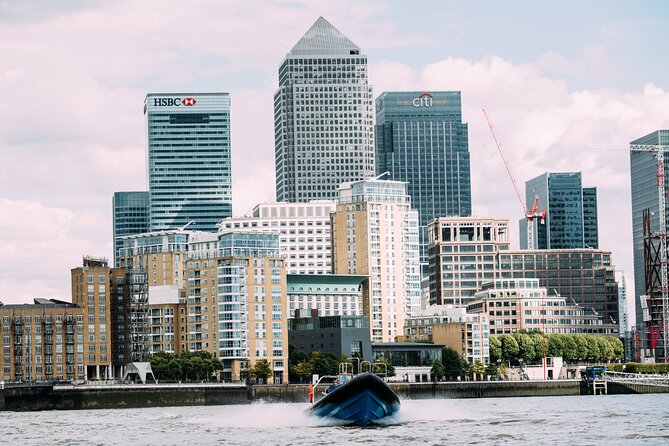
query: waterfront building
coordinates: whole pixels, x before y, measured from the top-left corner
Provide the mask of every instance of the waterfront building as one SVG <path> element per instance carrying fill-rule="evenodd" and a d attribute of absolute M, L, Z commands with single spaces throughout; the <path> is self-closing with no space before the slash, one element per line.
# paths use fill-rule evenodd
<path fill-rule="evenodd" d="M 427 264 L 427 225 L 433 218 L 448 216 L 471 216 L 470 154 L 468 148 L 468 125 L 462 122 L 461 91 L 412 92 L 384 92 L 376 100 L 376 123 L 375 130 L 376 152 L 376 175 L 388 172 L 388 179 L 407 182 L 412 204 L 419 214 L 421 263 Z"/>
<path fill-rule="evenodd" d="M 319 316 L 316 310 L 313 316 L 304 317 L 300 314 L 294 318 L 288 319 L 289 344 L 300 351 L 309 354 L 315 351 L 334 354 L 338 358 L 343 355 L 350 358 L 357 355 L 369 361 L 372 357 L 369 323 L 367 316 L 355 315 Z"/>
<path fill-rule="evenodd" d="M 534 249 L 558 249 L 599 248 L 596 188 L 582 188 L 581 172 L 570 172 L 568 173 L 545 173 L 526 182 L 526 203 L 530 206 L 539 196 L 539 207 L 546 210 L 547 214 L 545 220 L 535 219 L 529 222 L 524 218 L 519 221 L 520 234 L 520 249 L 527 249 L 527 224 L 534 224 Z"/>
<path fill-rule="evenodd" d="M 491 335 L 511 334 L 520 330 L 533 331 L 540 331 L 547 334 L 558 333 L 586 333 L 591 334 L 618 335 L 618 326 L 604 319 L 603 316 L 592 310 L 587 310 L 576 304 L 568 304 L 565 298 L 558 295 L 548 295 L 546 288 L 540 287 L 538 279 L 498 279 L 492 282 L 484 284 L 483 288 L 467 306 L 467 312 L 487 314 Z"/>
<path fill-rule="evenodd" d="M 186 289 L 180 289 L 175 286 L 152 287 L 149 296 L 149 331 L 148 335 L 149 341 L 149 353 L 154 354 L 162 351 L 176 355 L 186 350 L 186 329 L 187 325 L 186 314 Z"/>
<path fill-rule="evenodd" d="M 367 291 L 367 276 L 347 275 L 341 275 L 287 274 L 287 294 L 289 310 L 289 317 L 299 317 L 304 314 L 309 314 L 313 311 L 322 316 L 337 316 L 341 315 L 350 316 L 363 315 L 363 293 Z"/>
<path fill-rule="evenodd" d="M 497 278 L 505 279 L 518 278 L 535 278 L 540 280 L 540 286 L 547 289 L 550 293 L 561 296 L 573 304 L 577 304 L 587 310 L 593 310 L 603 318 L 605 324 L 618 324 L 619 319 L 618 296 L 618 285 L 615 279 L 615 268 L 610 251 L 587 249 L 571 249 L 569 250 L 517 250 L 500 252 L 497 257 Z"/>
<path fill-rule="evenodd" d="M 395 370 L 395 376 L 387 378 L 388 381 L 421 382 L 430 382 L 430 371 L 433 364 L 436 360 L 442 361 L 442 352 L 444 345 L 436 344 L 401 342 L 389 342 L 387 343 L 372 343 L 372 347 L 373 363 L 382 358 L 388 359 Z"/>
<path fill-rule="evenodd" d="M 131 235 L 149 232 L 149 192 L 144 191 L 140 192 L 114 192 L 112 203 L 113 211 L 114 266 L 119 268 L 119 256 L 122 245 L 121 236 Z"/>
<path fill-rule="evenodd" d="M 257 205 L 250 216 L 226 218 L 219 223 L 219 231 L 252 232 L 257 232 L 261 230 L 277 233 L 279 237 L 281 251 L 286 260 L 286 269 L 288 274 L 331 274 L 331 252 L 330 213 L 334 211 L 336 206 L 334 201 L 322 200 L 303 203 L 265 203 Z"/>
<path fill-rule="evenodd" d="M 84 309 L 84 317 L 87 328 L 83 346 L 86 353 L 87 379 L 110 379 L 122 377 L 127 363 L 148 361 L 148 287 L 146 274 L 136 269 L 110 268 L 106 259 L 87 256 L 83 258 L 83 266 L 71 270 L 72 286 L 72 302 Z"/>
<path fill-rule="evenodd" d="M 333 273 L 338 274 L 351 274 L 369 276 L 369 291 L 363 294 L 363 314 L 370 318 L 372 342 L 394 341 L 396 336 L 402 333 L 405 318 L 420 312 L 421 303 L 420 272 L 418 246 L 418 213 L 412 209 L 405 182 L 381 180 L 374 179 L 341 184 L 337 207 L 331 218 L 333 246 Z"/>
<path fill-rule="evenodd" d="M 286 297 L 286 278 L 284 260 L 280 253 L 278 236 L 270 233 L 229 232 L 218 235 L 216 244 L 210 249 L 192 249 L 188 261 L 189 286 L 188 293 L 189 305 L 210 306 L 204 302 L 195 302 L 204 297 L 205 281 L 209 276 L 213 296 L 210 307 L 215 309 L 213 317 L 190 320 L 192 316 L 189 312 L 189 324 L 201 324 L 203 332 L 209 326 L 216 328 L 214 337 L 208 342 L 215 347 L 214 353 L 223 363 L 221 377 L 225 380 L 240 380 L 243 365 L 248 361 L 252 365 L 261 360 L 268 360 L 273 372 L 272 379 L 274 383 L 288 382 L 288 332 L 287 327 L 288 309 Z M 210 242 L 200 240 L 192 243 L 206 244 Z M 189 339 L 194 332 L 189 327 Z"/>
<path fill-rule="evenodd" d="M 639 151 L 630 151 L 632 217 L 634 268 L 635 309 L 637 326 L 636 334 L 641 340 L 642 347 L 638 349 L 640 359 L 648 355 L 660 358 L 664 355 L 662 339 L 656 343 L 656 351 L 652 352 L 652 339 L 651 330 L 657 331 L 662 325 L 661 278 L 656 271 L 660 271 L 659 246 L 661 235 L 659 204 L 658 171 L 664 172 L 663 184 L 669 184 L 669 157 L 665 153 L 664 164 L 660 170 L 653 152 Z M 630 145 L 658 145 L 669 146 L 669 130 L 657 130 L 631 142 Z M 648 239 L 649 246 L 656 251 L 644 253 L 644 214 L 646 210 L 650 233 Z M 663 190 L 665 203 L 669 203 L 666 186 Z M 648 258 L 648 266 L 645 262 L 646 254 Z M 648 289 L 647 284 L 652 284 L 652 288 Z"/>
<path fill-rule="evenodd" d="M 84 309 L 72 303 L 51 299 L 35 298 L 33 304 L 0 304 L 0 328 L 2 332 L 0 339 L 0 347 L 2 351 L 0 373 L 0 382 L 37 382 L 80 381 L 86 378 L 86 359 L 84 351 L 85 338 L 88 334 L 84 327 Z"/>
<path fill-rule="evenodd" d="M 231 216 L 232 212 L 230 130 L 230 99 L 228 93 L 148 93 L 143 107 L 146 118 L 148 146 L 148 158 L 147 163 L 149 188 L 150 232 L 183 228 L 189 225 L 190 229 L 215 232 L 217 223 L 223 218 Z"/>
<path fill-rule="evenodd" d="M 374 148 L 372 88 L 368 85 L 367 58 L 359 48 L 324 18 L 320 17 L 284 58 L 279 68 L 279 87 L 274 96 L 276 188 L 276 201 L 305 202 L 317 199 L 336 199 L 339 184 L 374 176 Z"/>
<path fill-rule="evenodd" d="M 484 313 L 467 313 L 467 308 L 441 305 L 433 305 L 419 315 L 406 319 L 404 326 L 404 335 L 397 339 L 403 342 L 425 342 L 437 344 L 441 344 L 454 350 L 465 360 L 471 364 L 477 361 L 487 365 L 489 361 L 489 335 L 488 316 Z"/>
<path fill-rule="evenodd" d="M 495 278 L 498 253 L 509 249 L 508 219 L 480 217 L 441 217 L 428 223 L 429 245 L 428 249 L 429 257 L 428 273 L 429 277 L 429 305 L 450 305 L 465 306 L 485 282 Z"/>

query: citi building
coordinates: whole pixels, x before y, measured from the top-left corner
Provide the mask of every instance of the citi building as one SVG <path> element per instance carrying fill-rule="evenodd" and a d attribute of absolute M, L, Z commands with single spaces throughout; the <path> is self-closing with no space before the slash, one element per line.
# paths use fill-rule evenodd
<path fill-rule="evenodd" d="M 175 93 L 159 94 L 151 93 L 146 96 L 144 108 L 147 123 L 149 199 L 150 231 L 158 231 L 181 228 L 189 224 L 188 229 L 215 232 L 217 223 L 223 218 L 232 216 L 231 183 L 230 110 L 229 93 Z"/>

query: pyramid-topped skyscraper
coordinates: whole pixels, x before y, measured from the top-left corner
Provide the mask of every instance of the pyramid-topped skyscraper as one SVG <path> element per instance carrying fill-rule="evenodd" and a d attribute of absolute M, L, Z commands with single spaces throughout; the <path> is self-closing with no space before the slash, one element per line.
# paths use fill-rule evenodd
<path fill-rule="evenodd" d="M 361 49 L 345 36 L 324 18 L 320 17 L 290 51 L 279 66 L 279 87 L 274 97 L 275 125 L 276 196 L 278 201 L 299 202 L 336 198 L 339 184 L 371 177 L 374 173 L 374 143 L 372 90 L 367 80 L 367 57 L 359 53 Z"/>

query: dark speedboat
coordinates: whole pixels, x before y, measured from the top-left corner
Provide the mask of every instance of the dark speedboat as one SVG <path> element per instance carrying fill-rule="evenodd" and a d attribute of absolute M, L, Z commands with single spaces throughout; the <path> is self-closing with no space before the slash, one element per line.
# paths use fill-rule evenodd
<path fill-rule="evenodd" d="M 316 416 L 332 418 L 343 421 L 343 424 L 350 425 L 366 426 L 371 424 L 375 424 L 380 420 L 397 412 L 400 407 L 400 402 L 398 397 L 382 379 L 372 373 L 362 373 L 339 385 L 310 407 L 307 412 Z"/>

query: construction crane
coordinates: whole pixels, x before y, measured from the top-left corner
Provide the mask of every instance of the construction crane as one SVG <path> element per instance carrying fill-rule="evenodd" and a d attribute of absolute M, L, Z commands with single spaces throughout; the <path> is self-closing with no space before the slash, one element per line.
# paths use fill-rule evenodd
<path fill-rule="evenodd" d="M 659 144 L 629 144 L 629 152 L 644 152 L 651 153 L 656 160 L 656 171 L 658 191 L 659 225 L 660 254 L 660 273 L 661 293 L 662 315 L 661 330 L 663 334 L 663 350 L 665 363 L 669 360 L 668 352 L 669 330 L 669 289 L 667 273 L 668 272 L 667 265 L 668 260 L 667 245 L 666 197 L 665 194 L 666 185 L 665 164 L 665 153 L 669 152 L 669 145 L 664 145 Z M 603 149 L 628 150 L 624 148 L 607 145 L 599 145 L 589 144 L 586 148 L 593 149 Z"/>
<path fill-rule="evenodd" d="M 487 112 L 483 109 L 483 113 L 485 117 L 500 155 L 513 186 L 518 199 L 520 203 L 527 222 L 527 249 L 535 249 L 534 240 L 534 220 L 538 218 L 543 225 L 547 213 L 545 209 L 539 209 L 539 196 L 536 194 L 534 203 L 531 209 L 527 207 L 522 197 L 518 188 L 517 183 L 512 174 L 508 162 L 503 153 L 501 146 Z"/>

